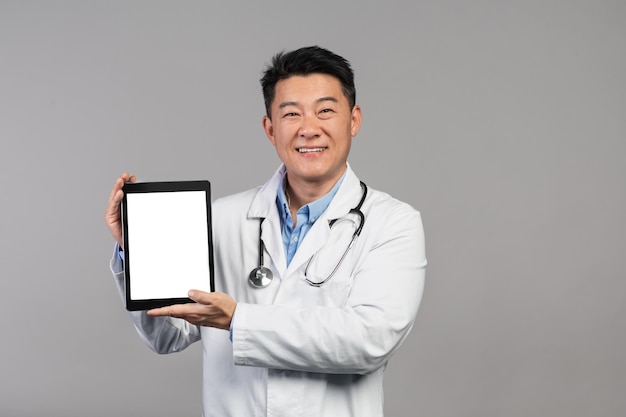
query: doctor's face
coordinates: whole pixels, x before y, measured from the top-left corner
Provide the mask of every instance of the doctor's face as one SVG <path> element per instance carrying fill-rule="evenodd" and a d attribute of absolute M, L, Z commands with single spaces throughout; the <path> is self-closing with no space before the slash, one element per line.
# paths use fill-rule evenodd
<path fill-rule="evenodd" d="M 313 74 L 305 76 L 294 76 L 280 81 L 276 84 L 274 101 L 271 105 L 271 119 L 266 116 L 263 120 L 264 129 L 268 138 L 275 147 L 279 157 L 285 165 L 290 186 L 295 187 L 301 185 L 316 186 L 327 192 L 344 173 L 352 139 L 358 132 L 361 122 L 361 111 L 359 106 L 350 107 L 337 78 L 324 74 Z"/>

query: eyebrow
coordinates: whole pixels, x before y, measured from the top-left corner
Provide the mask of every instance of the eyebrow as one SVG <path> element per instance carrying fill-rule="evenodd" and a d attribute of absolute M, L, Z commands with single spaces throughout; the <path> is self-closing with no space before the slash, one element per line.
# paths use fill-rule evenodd
<path fill-rule="evenodd" d="M 326 96 L 320 98 L 316 100 L 316 103 L 322 103 L 320 102 L 330 101 L 338 104 L 338 100 L 334 97 L 330 96 Z M 297 106 L 299 102 L 293 101 L 287 101 L 289 102 L 284 102 L 279 105 L 279 109 L 281 109 L 290 106 Z"/>

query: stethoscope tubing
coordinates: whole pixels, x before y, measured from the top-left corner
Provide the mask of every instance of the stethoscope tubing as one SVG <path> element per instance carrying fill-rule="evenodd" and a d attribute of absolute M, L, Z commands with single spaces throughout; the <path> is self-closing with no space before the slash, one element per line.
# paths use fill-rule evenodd
<path fill-rule="evenodd" d="M 329 276 L 321 282 L 316 282 L 309 279 L 307 275 L 308 269 L 316 254 L 313 254 L 307 263 L 304 273 L 305 281 L 310 285 L 314 287 L 320 287 L 330 280 L 335 274 L 341 265 L 347 254 L 354 245 L 357 239 L 360 235 L 365 222 L 365 216 L 362 211 L 361 208 L 366 198 L 368 189 L 367 185 L 362 180 L 360 184 L 363 191 L 362 196 L 358 204 L 350 210 L 348 214 L 356 214 L 359 218 L 359 224 L 353 233 L 350 243 L 342 255 L 339 261 Z M 258 266 L 250 272 L 248 280 L 251 286 L 255 288 L 263 288 L 269 285 L 273 279 L 273 274 L 270 269 L 264 266 L 264 256 L 265 246 L 262 237 L 262 226 L 265 218 L 260 218 L 259 231 L 259 251 Z M 338 219 L 333 219 L 329 225 L 331 228 Z"/>

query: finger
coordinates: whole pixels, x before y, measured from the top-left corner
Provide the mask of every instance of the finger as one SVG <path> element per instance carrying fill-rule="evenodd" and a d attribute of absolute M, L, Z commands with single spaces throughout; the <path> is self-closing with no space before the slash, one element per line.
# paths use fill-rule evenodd
<path fill-rule="evenodd" d="M 109 201 L 109 206 L 116 198 L 116 197 L 120 190 L 122 190 L 124 184 L 124 180 L 122 176 L 121 176 L 116 179 L 116 180 L 114 184 L 110 193 L 108 201 Z"/>
<path fill-rule="evenodd" d="M 168 314 L 163 314 L 163 310 L 162 308 L 158 308 L 156 309 L 152 309 L 147 311 L 146 314 L 154 317 L 166 315 Z"/>
<path fill-rule="evenodd" d="M 221 292 L 206 292 L 198 290 L 191 290 L 188 294 L 189 298 L 196 302 L 196 305 L 203 305 L 212 309 L 214 308 L 216 313 L 218 313 L 226 318 L 229 325 L 236 308 L 237 302 L 232 297 L 225 293 Z"/>
<path fill-rule="evenodd" d="M 106 223 L 111 230 L 115 234 L 117 233 L 117 229 L 120 218 L 120 204 L 123 196 L 123 192 L 119 189 L 116 194 L 111 197 L 106 208 L 104 218 Z"/>
<path fill-rule="evenodd" d="M 131 175 L 127 172 L 126 172 L 120 177 L 122 178 L 124 183 L 131 182 L 135 182 L 137 178 L 136 177 L 135 175 Z"/>
<path fill-rule="evenodd" d="M 211 293 L 199 290 L 193 289 L 188 292 L 188 297 L 192 300 L 198 303 L 208 305 L 213 304 L 215 297 L 215 293 Z"/>
<path fill-rule="evenodd" d="M 136 176 L 131 176 L 127 173 L 122 173 L 116 180 L 110 194 L 107 209 L 107 214 L 110 213 L 117 214 L 120 204 L 123 198 L 123 187 L 126 182 L 136 182 Z"/>
<path fill-rule="evenodd" d="M 116 192 L 111 195 L 107 209 L 108 212 L 113 211 L 117 211 L 121 202 L 123 198 L 124 193 L 121 189 L 117 189 Z"/>
<path fill-rule="evenodd" d="M 175 305 L 168 306 L 152 309 L 147 311 L 147 314 L 151 316 L 166 316 L 182 318 L 190 314 L 196 313 L 197 304 L 177 304 Z"/>
<path fill-rule="evenodd" d="M 115 180 L 114 186 L 110 195 L 110 198 L 114 195 L 117 190 L 121 190 L 126 182 L 136 182 L 137 178 L 135 175 L 131 175 L 127 172 L 126 172 L 122 174 Z"/>
<path fill-rule="evenodd" d="M 117 191 L 121 189 L 123 185 L 123 180 L 121 176 L 115 180 L 115 181 L 110 194 L 109 197 L 109 201 L 112 200 Z"/>
<path fill-rule="evenodd" d="M 171 305 L 167 307 L 164 307 L 148 310 L 147 313 L 150 316 L 157 317 L 164 316 L 175 317 L 178 315 L 174 313 L 174 310 Z"/>
<path fill-rule="evenodd" d="M 124 172 L 119 178 L 121 178 L 125 184 L 127 182 L 132 182 L 131 179 L 135 177 L 133 176 L 131 176 L 128 172 Z"/>
<path fill-rule="evenodd" d="M 127 174 L 121 175 L 123 176 L 118 177 L 115 183 L 115 187 L 114 188 L 116 191 L 123 190 L 124 185 L 127 181 Z"/>

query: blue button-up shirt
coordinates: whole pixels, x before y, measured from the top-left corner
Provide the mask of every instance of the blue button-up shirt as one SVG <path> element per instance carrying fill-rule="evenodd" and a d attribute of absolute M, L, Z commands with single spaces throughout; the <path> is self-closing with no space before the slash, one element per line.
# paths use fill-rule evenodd
<path fill-rule="evenodd" d="M 326 209 L 336 194 L 346 174 L 344 173 L 331 190 L 324 196 L 319 199 L 299 208 L 296 214 L 297 218 L 294 227 L 294 223 L 285 194 L 284 187 L 279 187 L 276 200 L 280 218 L 282 237 L 284 245 L 287 263 L 288 266 L 300 245 L 300 244 L 314 223 L 322 214 Z M 282 183 L 284 183 L 284 177 Z"/>

